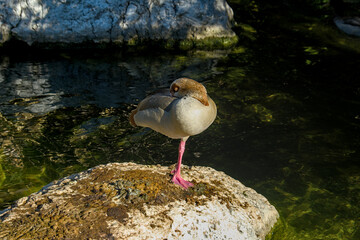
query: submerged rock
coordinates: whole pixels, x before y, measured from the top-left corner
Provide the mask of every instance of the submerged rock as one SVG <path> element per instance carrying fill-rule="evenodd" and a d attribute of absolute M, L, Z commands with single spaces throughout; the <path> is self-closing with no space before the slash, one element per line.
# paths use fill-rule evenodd
<path fill-rule="evenodd" d="M 96 167 L 51 183 L 38 192 L 20 199 L 11 207 L 0 212 L 0 239 L 62 239 L 71 236 L 72 239 L 209 239 L 263 239 L 275 223 L 279 215 L 275 208 L 263 196 L 223 173 L 208 167 L 192 167 L 191 170 L 184 168 L 184 177 L 196 185 L 187 191 L 171 183 L 169 175 L 170 167 L 140 165 L 132 163 L 113 163 Z"/>
<path fill-rule="evenodd" d="M 122 42 L 136 39 L 140 40 L 199 39 L 210 37 L 220 38 L 225 37 L 234 37 L 235 35 L 231 28 L 233 20 L 233 11 L 225 0 L 135 0 L 126 0 L 122 1 L 114 0 L 101 1 L 95 0 L 81 0 L 77 1 L 67 0 L 58 1 L 48 0 L 28 1 L 7 0 L 0 2 L 0 41 L 5 42 L 12 36 L 31 45 L 33 42 L 46 43 L 78 43 L 90 41 L 99 42 Z"/>

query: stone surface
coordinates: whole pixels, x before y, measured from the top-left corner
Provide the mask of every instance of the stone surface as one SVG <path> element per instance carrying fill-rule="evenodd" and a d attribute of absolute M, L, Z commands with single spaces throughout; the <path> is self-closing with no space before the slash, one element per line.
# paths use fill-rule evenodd
<path fill-rule="evenodd" d="M 264 239 L 266 234 L 270 231 L 279 216 L 276 210 L 263 196 L 223 173 L 208 167 L 193 167 L 189 169 L 185 166 L 183 170 L 184 178 L 193 182 L 195 187 L 185 190 L 171 183 L 169 174 L 171 167 L 137 165 L 132 163 L 113 163 L 96 167 L 51 183 L 38 192 L 20 199 L 11 207 L 0 212 L 0 239 L 63 239 L 71 236 L 71 239 L 202 239 Z"/>
<path fill-rule="evenodd" d="M 20 0 L 1 0 L 0 5 L 0 38 L 2 42 L 7 41 L 11 35 L 30 44 L 34 42 L 79 43 L 86 41 L 103 42 L 121 42 L 133 39 L 200 39 L 208 37 L 232 37 L 236 34 L 230 29 L 233 21 L 233 11 L 225 0 L 102 0 L 30 0 L 26 1 Z"/>

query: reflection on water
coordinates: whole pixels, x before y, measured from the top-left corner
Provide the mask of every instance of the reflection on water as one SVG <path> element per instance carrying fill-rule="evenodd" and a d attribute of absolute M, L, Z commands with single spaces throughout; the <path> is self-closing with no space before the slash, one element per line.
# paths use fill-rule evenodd
<path fill-rule="evenodd" d="M 3 57 L 0 74 L 0 112 L 1 143 L 0 156 L 0 190 L 1 208 L 8 206 L 14 200 L 35 191 L 52 180 L 104 163 L 115 161 L 134 161 L 140 163 L 169 165 L 176 163 L 178 142 L 146 129 L 130 127 L 127 118 L 133 104 L 158 87 L 166 87 L 174 79 L 181 76 L 187 76 L 204 82 L 211 96 L 218 105 L 218 116 L 213 125 L 205 132 L 189 139 L 184 157 L 184 164 L 210 166 L 223 171 L 266 196 L 280 212 L 281 221 L 269 238 L 276 239 L 360 239 L 360 119 L 359 55 L 346 49 L 341 45 L 336 46 L 307 37 L 300 39 L 296 29 L 294 34 L 265 33 L 255 41 L 246 42 L 228 54 L 208 53 L 183 55 L 135 56 L 125 56 L 114 54 L 96 54 L 89 56 L 64 54 L 46 59 L 27 58 L 14 60 L 10 57 Z M 291 43 L 284 49 L 283 41 Z"/>
<path fill-rule="evenodd" d="M 19 112 L 26 112 L 43 114 L 64 107 L 74 107 L 82 105 L 91 104 L 101 107 L 116 107 L 125 103 L 134 103 L 136 99 L 145 97 L 148 91 L 161 87 L 167 87 L 172 80 L 180 76 L 193 76 L 200 80 L 216 74 L 213 67 L 219 57 L 225 54 L 221 52 L 207 53 L 203 52 L 196 55 L 171 57 L 166 55 L 155 56 L 139 56 L 125 57 L 121 54 L 113 54 L 109 57 L 105 54 L 100 55 L 96 54 L 87 57 L 78 58 L 69 54 L 62 54 L 37 60 L 30 57 L 17 61 L 13 61 L 8 57 L 3 57 L 0 66 L 0 81 L 1 85 L 0 92 L 1 97 L 0 110 L 4 115 L 13 114 Z"/>

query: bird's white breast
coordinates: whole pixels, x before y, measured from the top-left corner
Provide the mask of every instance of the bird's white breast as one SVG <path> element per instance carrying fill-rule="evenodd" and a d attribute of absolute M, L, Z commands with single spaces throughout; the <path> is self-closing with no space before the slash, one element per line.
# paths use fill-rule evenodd
<path fill-rule="evenodd" d="M 198 100 L 191 97 L 183 97 L 177 101 L 172 110 L 171 114 L 171 118 L 174 119 L 173 122 L 176 122 L 177 126 L 181 132 L 183 132 L 185 136 L 190 136 L 198 134 L 202 132 L 209 127 L 214 120 L 216 116 L 216 109 L 215 105 L 211 99 L 211 105 L 206 106 L 199 102 Z"/>

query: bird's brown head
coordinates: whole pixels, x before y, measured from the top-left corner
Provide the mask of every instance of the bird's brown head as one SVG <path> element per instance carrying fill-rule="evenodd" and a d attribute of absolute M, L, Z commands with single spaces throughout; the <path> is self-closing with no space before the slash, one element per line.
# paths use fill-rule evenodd
<path fill-rule="evenodd" d="M 172 83 L 170 87 L 170 92 L 172 96 L 179 97 L 179 98 L 187 96 L 192 97 L 200 101 L 203 105 L 208 106 L 210 106 L 209 105 L 206 88 L 200 83 L 194 80 L 187 78 L 179 78 Z"/>

